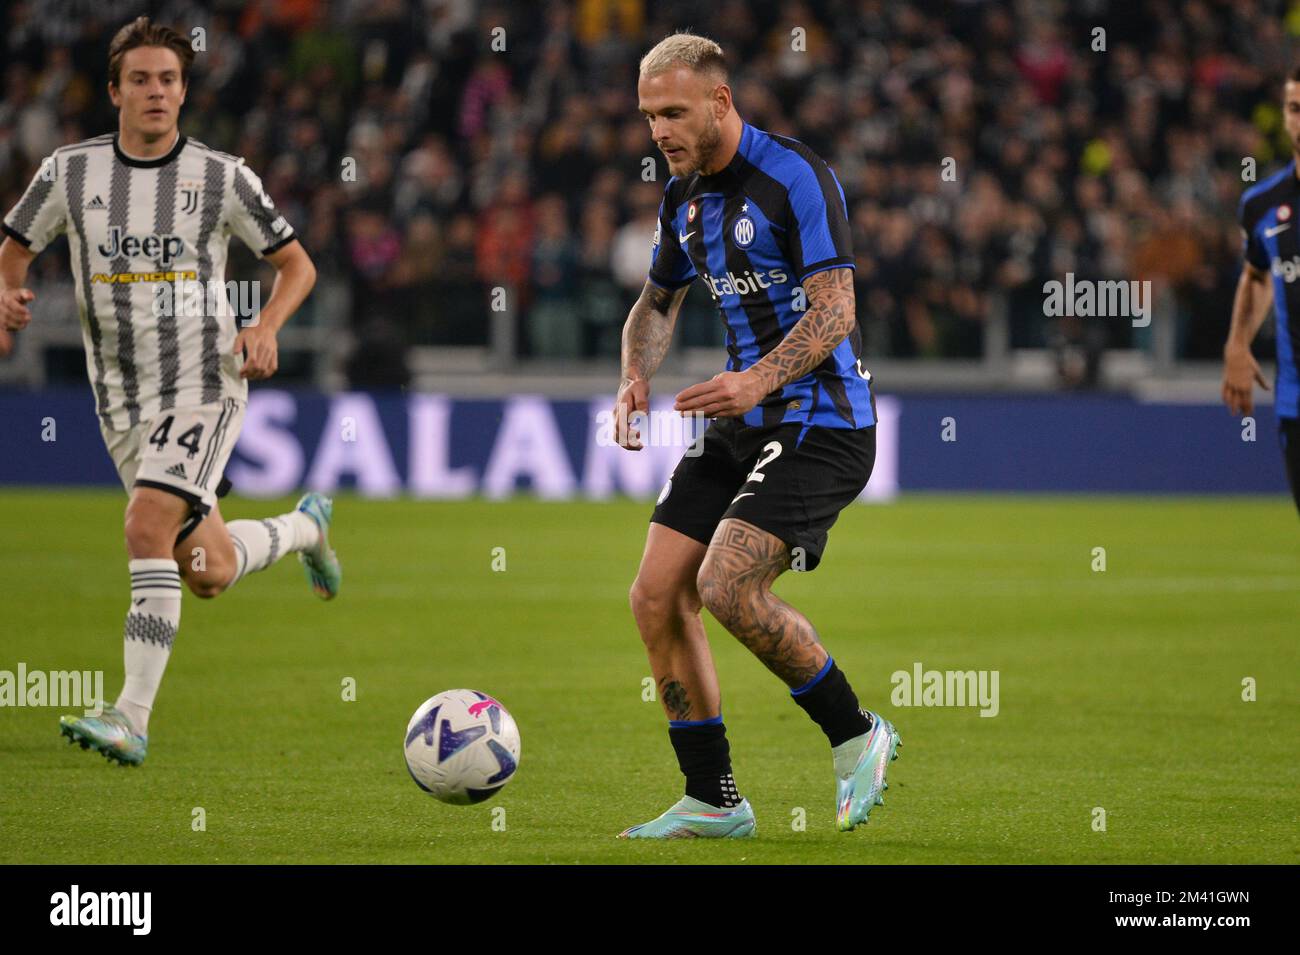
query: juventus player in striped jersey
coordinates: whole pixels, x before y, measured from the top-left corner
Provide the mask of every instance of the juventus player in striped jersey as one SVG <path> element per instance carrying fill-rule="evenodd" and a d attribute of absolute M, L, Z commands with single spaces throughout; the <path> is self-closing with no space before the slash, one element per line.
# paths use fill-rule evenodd
<path fill-rule="evenodd" d="M 269 378 L 277 369 L 277 331 L 307 296 L 316 280 L 314 266 L 258 180 L 239 160 L 179 134 L 178 119 L 194 54 L 184 36 L 141 17 L 117 32 L 109 47 L 109 95 L 119 111 L 119 132 L 59 148 L 44 163 L 17 206 L 5 217 L 0 255 L 0 328 L 19 331 L 30 322 L 34 293 L 23 286 L 31 260 L 57 235 L 66 231 L 91 381 L 103 438 L 129 496 L 124 522 L 132 590 L 124 637 L 125 682 L 115 704 L 96 716 L 61 718 L 62 734 L 123 764 L 138 764 L 145 758 L 149 718 L 179 624 L 183 581 L 199 597 L 213 597 L 290 552 L 299 553 L 314 591 L 327 600 L 338 592 L 342 572 L 328 541 L 333 502 L 315 493 L 304 497 L 293 512 L 262 520 L 223 521 L 216 499 L 229 487 L 222 475 L 239 433 L 247 400 L 247 381 Z M 276 267 L 275 287 L 256 320 L 240 329 L 225 307 L 225 256 L 231 233 Z"/>

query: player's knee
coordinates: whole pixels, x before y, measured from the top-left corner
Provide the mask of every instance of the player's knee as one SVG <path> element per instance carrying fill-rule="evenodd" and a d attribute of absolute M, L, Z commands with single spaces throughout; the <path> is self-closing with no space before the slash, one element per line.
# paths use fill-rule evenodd
<path fill-rule="evenodd" d="M 233 551 L 226 553 L 195 546 L 188 560 L 181 560 L 182 573 L 189 590 L 200 598 L 209 599 L 218 595 L 230 586 L 235 572 L 235 556 Z"/>
<path fill-rule="evenodd" d="M 634 616 L 639 622 L 651 619 L 663 612 L 667 605 L 662 596 L 656 589 L 645 582 L 642 577 L 638 576 L 633 583 L 629 592 L 629 603 Z"/>
<path fill-rule="evenodd" d="M 638 575 L 629 592 L 629 600 L 634 617 L 641 623 L 660 621 L 672 616 L 684 617 L 698 614 L 701 607 L 699 596 L 693 589 L 652 582 Z"/>
<path fill-rule="evenodd" d="M 210 599 L 219 595 L 227 589 L 232 581 L 234 569 L 233 565 L 228 566 L 219 563 L 214 565 L 210 565 L 201 571 L 191 571 L 184 573 L 183 577 L 191 592 L 202 599 Z"/>
<path fill-rule="evenodd" d="M 124 524 L 124 533 L 128 552 L 134 557 L 170 555 L 176 532 L 164 515 L 145 505 L 134 502 L 127 509 Z"/>
<path fill-rule="evenodd" d="M 195 596 L 205 599 L 210 599 L 219 595 L 227 588 L 229 580 L 205 573 L 201 575 L 186 575 L 185 580 L 190 590 Z"/>

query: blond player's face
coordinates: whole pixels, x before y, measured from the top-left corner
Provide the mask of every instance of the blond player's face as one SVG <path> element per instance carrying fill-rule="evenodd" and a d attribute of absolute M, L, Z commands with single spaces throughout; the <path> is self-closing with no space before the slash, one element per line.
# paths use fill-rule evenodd
<path fill-rule="evenodd" d="M 683 66 L 649 77 L 641 77 L 638 83 L 639 109 L 649 122 L 652 139 L 665 156 L 672 176 L 685 176 L 695 172 L 709 159 L 720 140 L 721 134 L 715 94 L 719 87 L 709 76 L 699 74 Z"/>
<path fill-rule="evenodd" d="M 185 99 L 185 88 L 182 82 L 180 60 L 172 50 L 162 47 L 139 47 L 127 51 L 123 57 L 119 86 L 109 86 L 111 101 L 120 111 L 123 128 L 149 140 L 173 136 L 178 124 L 179 110 Z"/>

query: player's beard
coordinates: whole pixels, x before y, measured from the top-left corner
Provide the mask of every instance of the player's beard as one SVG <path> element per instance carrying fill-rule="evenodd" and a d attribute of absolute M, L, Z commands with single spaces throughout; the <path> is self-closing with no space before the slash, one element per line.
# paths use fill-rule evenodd
<path fill-rule="evenodd" d="M 721 133 L 720 124 L 715 120 L 701 132 L 688 165 L 681 175 L 690 175 L 696 172 L 702 172 L 704 163 L 711 160 L 721 140 Z"/>

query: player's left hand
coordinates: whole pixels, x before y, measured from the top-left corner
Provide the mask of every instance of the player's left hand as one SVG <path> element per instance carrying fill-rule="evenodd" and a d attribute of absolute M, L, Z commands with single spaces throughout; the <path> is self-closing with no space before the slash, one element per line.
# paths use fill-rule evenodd
<path fill-rule="evenodd" d="M 676 395 L 674 409 L 680 412 L 701 414 L 706 417 L 740 417 L 758 404 L 768 391 L 751 371 L 720 373 L 708 381 L 688 387 Z"/>
<path fill-rule="evenodd" d="M 1225 358 L 1221 392 L 1222 399 L 1233 415 L 1253 415 L 1253 386 L 1257 384 L 1267 391 L 1270 387 L 1259 366 L 1248 348 L 1230 346 L 1225 349 Z"/>
<path fill-rule="evenodd" d="M 278 348 L 275 331 L 265 324 L 245 326 L 238 334 L 233 347 L 233 354 L 245 353 L 245 360 L 240 377 L 250 380 L 261 380 L 271 377 L 278 368 Z"/>

